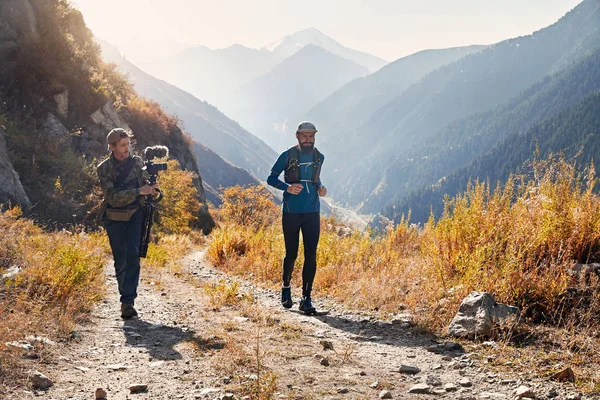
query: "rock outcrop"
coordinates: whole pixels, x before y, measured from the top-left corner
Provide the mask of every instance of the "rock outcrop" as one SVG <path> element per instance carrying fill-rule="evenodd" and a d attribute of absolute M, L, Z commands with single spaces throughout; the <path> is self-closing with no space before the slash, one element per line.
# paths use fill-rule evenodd
<path fill-rule="evenodd" d="M 470 294 L 462 302 L 458 312 L 449 326 L 448 331 L 450 336 L 470 338 L 489 336 L 495 328 L 503 324 L 514 322 L 518 319 L 519 313 L 518 308 L 499 303 L 488 293 L 475 291 Z"/>
<path fill-rule="evenodd" d="M 20 204 L 25 210 L 31 207 L 30 201 L 19 179 L 19 175 L 14 169 L 10 161 L 6 145 L 4 130 L 0 128 L 0 203 Z"/>

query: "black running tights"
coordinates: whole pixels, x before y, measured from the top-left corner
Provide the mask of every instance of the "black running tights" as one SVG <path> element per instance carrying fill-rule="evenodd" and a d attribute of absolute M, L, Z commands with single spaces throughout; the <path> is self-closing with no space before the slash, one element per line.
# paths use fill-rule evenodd
<path fill-rule="evenodd" d="M 283 264 L 283 286 L 289 286 L 298 252 L 300 231 L 302 231 L 303 242 L 304 246 L 304 263 L 302 275 L 303 287 L 302 292 L 303 296 L 310 296 L 316 272 L 316 254 L 320 231 L 320 213 L 316 212 L 306 213 L 289 213 L 283 212 L 282 222 L 286 253 Z"/>

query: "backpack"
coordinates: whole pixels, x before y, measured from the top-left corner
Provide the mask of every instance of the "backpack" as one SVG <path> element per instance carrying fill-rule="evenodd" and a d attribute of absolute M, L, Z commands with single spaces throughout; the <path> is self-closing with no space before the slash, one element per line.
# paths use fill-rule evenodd
<path fill-rule="evenodd" d="M 300 183 L 300 150 L 295 146 L 288 150 L 288 155 L 286 163 L 284 178 L 286 183 L 290 184 L 295 183 Z M 312 184 L 318 185 L 323 159 L 322 155 L 317 148 L 313 148 L 312 154 L 313 158 L 313 172 L 311 180 Z"/>

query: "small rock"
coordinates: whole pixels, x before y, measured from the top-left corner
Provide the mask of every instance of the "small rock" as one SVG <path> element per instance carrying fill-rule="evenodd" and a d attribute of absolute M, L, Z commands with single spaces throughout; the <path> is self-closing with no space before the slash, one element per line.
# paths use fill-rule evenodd
<path fill-rule="evenodd" d="M 45 390 L 53 386 L 53 382 L 47 377 L 41 373 L 36 371 L 30 376 L 30 380 L 32 383 L 34 389 L 43 390 Z"/>
<path fill-rule="evenodd" d="M 37 336 L 28 336 L 27 335 L 26 340 L 36 342 L 38 342 L 53 346 L 57 343 L 45 337 Z"/>
<path fill-rule="evenodd" d="M 442 386 L 442 382 L 439 376 L 433 375 L 427 375 L 425 380 L 426 384 L 427 384 L 431 386 L 436 387 Z"/>
<path fill-rule="evenodd" d="M 481 345 L 485 347 L 489 347 L 491 348 L 496 349 L 500 346 L 494 341 L 486 341 L 481 344 Z"/>
<path fill-rule="evenodd" d="M 104 368 L 116 371 L 120 371 L 127 370 L 129 367 L 123 364 L 112 364 L 104 367 Z"/>
<path fill-rule="evenodd" d="M 344 394 L 348 393 L 349 391 L 349 389 L 344 387 L 343 388 L 339 388 L 337 389 L 337 393 Z"/>
<path fill-rule="evenodd" d="M 464 378 L 459 381 L 459 385 L 463 387 L 470 387 L 472 386 L 472 382 L 468 378 Z"/>
<path fill-rule="evenodd" d="M 369 387 L 375 389 L 379 386 L 379 382 L 377 381 L 375 381 L 369 385 Z"/>
<path fill-rule="evenodd" d="M 34 348 L 34 346 L 30 343 L 26 341 L 22 340 L 18 341 L 10 342 L 5 343 L 6 345 L 11 347 L 22 348 L 28 350 L 33 350 Z"/>
<path fill-rule="evenodd" d="M 129 387 L 130 393 L 133 394 L 139 393 L 143 393 L 147 392 L 148 388 L 148 385 L 142 384 L 134 384 Z"/>
<path fill-rule="evenodd" d="M 489 399 L 503 399 L 501 400 L 508 398 L 508 397 L 506 394 L 493 392 L 484 392 L 479 395 L 480 400 L 481 399 L 483 395 L 484 396 Z"/>
<path fill-rule="evenodd" d="M 165 362 L 166 361 L 161 360 L 160 361 L 156 361 L 150 362 L 149 366 L 152 368 L 159 368 L 164 366 Z"/>
<path fill-rule="evenodd" d="M 382 399 L 391 399 L 392 397 L 392 395 L 390 391 L 386 390 L 382 390 L 379 394 L 379 398 Z"/>
<path fill-rule="evenodd" d="M 520 398 L 535 398 L 535 395 L 532 389 L 526 386 L 523 385 L 518 387 L 515 393 L 516 396 Z"/>
<path fill-rule="evenodd" d="M 220 398 L 220 400 L 234 400 L 235 398 L 234 394 L 232 393 L 224 393 Z"/>
<path fill-rule="evenodd" d="M 441 364 L 437 364 L 433 366 L 432 369 L 435 370 L 439 370 L 443 368 Z"/>
<path fill-rule="evenodd" d="M 431 345 L 427 347 L 426 346 L 426 350 L 433 353 L 440 353 L 438 345 L 434 344 L 435 345 Z"/>
<path fill-rule="evenodd" d="M 546 397 L 550 399 L 558 397 L 559 394 L 558 393 L 555 389 L 551 389 L 547 394 Z"/>
<path fill-rule="evenodd" d="M 401 365 L 399 371 L 400 373 L 409 374 L 418 374 L 421 370 L 418 368 L 413 366 Z"/>
<path fill-rule="evenodd" d="M 426 394 L 430 393 L 431 388 L 429 385 L 425 384 L 417 384 L 413 386 L 408 390 L 408 393 L 419 394 Z"/>
<path fill-rule="evenodd" d="M 105 400 L 107 396 L 107 392 L 102 388 L 97 388 L 95 392 L 95 399 L 98 400 Z"/>
<path fill-rule="evenodd" d="M 38 353 L 34 352 L 28 352 L 23 355 L 23 356 L 25 359 L 36 360 L 40 358 L 40 356 Z"/>
<path fill-rule="evenodd" d="M 445 395 L 447 392 L 443 389 L 438 388 L 434 388 L 431 392 L 432 394 L 442 396 L 440 395 Z"/>
<path fill-rule="evenodd" d="M 200 393 L 201 396 L 204 396 L 218 393 L 222 390 L 218 388 L 204 388 Z"/>
<path fill-rule="evenodd" d="M 448 341 L 443 344 L 443 350 L 449 352 L 464 352 L 464 350 L 461 344 L 453 341 Z"/>
<path fill-rule="evenodd" d="M 444 385 L 444 388 L 446 392 L 454 392 L 458 390 L 458 386 L 452 383 L 446 383 L 448 384 Z"/>
<path fill-rule="evenodd" d="M 321 344 L 324 350 L 334 350 L 333 345 L 331 341 L 323 340 L 322 339 L 319 343 Z"/>
<path fill-rule="evenodd" d="M 246 317 L 234 316 L 236 317 L 233 317 L 234 320 L 239 323 L 244 323 L 249 321 L 250 319 Z"/>
<path fill-rule="evenodd" d="M 551 376 L 551 379 L 562 382 L 568 381 L 569 382 L 575 382 L 575 375 L 572 369 L 571 368 L 567 368 Z"/>
<path fill-rule="evenodd" d="M 329 359 L 326 357 L 324 357 L 320 362 L 321 365 L 325 366 L 329 366 L 330 364 Z"/>
<path fill-rule="evenodd" d="M 576 394 L 568 395 L 567 398 L 567 400 L 581 400 L 582 398 L 581 392 Z"/>

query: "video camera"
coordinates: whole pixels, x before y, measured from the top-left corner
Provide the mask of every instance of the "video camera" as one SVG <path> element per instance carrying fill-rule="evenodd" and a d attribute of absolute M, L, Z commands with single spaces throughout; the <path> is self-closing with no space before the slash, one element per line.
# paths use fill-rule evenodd
<path fill-rule="evenodd" d="M 167 163 L 156 163 L 152 161 L 156 158 L 160 158 L 167 157 L 169 153 L 168 147 L 159 145 L 151 146 L 145 148 L 143 152 L 143 158 L 145 161 L 145 168 L 150 176 L 150 184 L 152 185 L 156 183 L 157 175 L 159 171 L 167 170 Z"/>
<path fill-rule="evenodd" d="M 143 152 L 143 159 L 145 160 L 145 164 L 144 168 L 149 175 L 149 184 L 152 185 L 156 184 L 157 180 L 157 175 L 159 171 L 167 170 L 167 163 L 156 163 L 152 161 L 157 158 L 163 158 L 168 156 L 169 150 L 166 146 L 157 145 L 146 147 Z M 155 208 L 152 196 L 147 196 L 142 209 L 143 211 L 142 233 L 140 243 L 139 256 L 143 258 L 146 257 L 150 238 L 150 234 L 153 223 L 154 212 Z M 160 201 L 164 194 L 159 190 L 159 197 L 154 201 Z"/>

